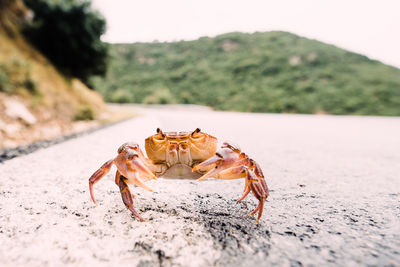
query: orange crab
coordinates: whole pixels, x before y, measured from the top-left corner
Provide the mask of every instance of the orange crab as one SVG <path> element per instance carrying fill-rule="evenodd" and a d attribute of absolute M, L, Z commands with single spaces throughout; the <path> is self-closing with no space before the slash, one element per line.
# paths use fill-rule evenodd
<path fill-rule="evenodd" d="M 133 215 L 142 221 L 145 221 L 133 207 L 133 199 L 128 184 L 134 184 L 147 190 L 152 191 L 144 182 L 161 176 L 165 178 L 196 178 L 200 181 L 210 177 L 226 180 L 245 178 L 244 194 L 237 201 L 243 200 L 251 191 L 259 201 L 258 205 L 248 216 L 258 213 L 257 223 L 262 216 L 264 203 L 268 196 L 268 189 L 260 166 L 238 148 L 225 142 L 217 153 L 217 138 L 203 132 L 198 128 L 192 132 L 168 132 L 164 133 L 158 128 L 156 134 L 145 139 L 145 148 L 148 158 L 145 157 L 138 144 L 134 143 L 124 143 L 118 150 L 118 155 L 101 166 L 89 179 L 89 187 L 92 200 L 97 205 L 93 192 L 93 185 L 109 172 L 114 163 L 117 168 L 115 183 L 119 186 L 123 202 Z"/>

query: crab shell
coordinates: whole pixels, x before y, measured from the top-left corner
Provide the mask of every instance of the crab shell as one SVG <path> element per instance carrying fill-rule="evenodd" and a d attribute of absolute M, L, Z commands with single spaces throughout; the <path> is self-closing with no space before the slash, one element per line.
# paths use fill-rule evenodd
<path fill-rule="evenodd" d="M 162 176 L 166 178 L 198 178 L 202 172 L 192 172 L 193 166 L 215 155 L 218 141 L 216 137 L 203 132 L 202 133 L 198 127 L 194 132 L 167 132 L 163 133 L 160 129 L 157 129 L 157 133 L 145 139 L 145 148 L 148 158 L 155 164 L 164 165 L 162 169 L 162 173 L 157 173 L 157 176 Z"/>

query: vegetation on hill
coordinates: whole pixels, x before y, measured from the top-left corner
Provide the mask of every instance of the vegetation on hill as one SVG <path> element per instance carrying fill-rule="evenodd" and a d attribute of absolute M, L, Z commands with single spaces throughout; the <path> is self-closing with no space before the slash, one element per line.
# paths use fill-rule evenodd
<path fill-rule="evenodd" d="M 400 115 L 400 70 L 351 52 L 313 40 L 308 39 L 284 32 L 269 32 L 252 34 L 232 33 L 221 35 L 214 38 L 201 38 L 195 41 L 185 41 L 170 43 L 150 43 L 118 44 L 112 45 L 111 53 L 112 58 L 106 78 L 97 78 L 93 80 L 95 87 L 111 102 L 158 103 L 185 103 L 207 105 L 217 109 L 256 112 L 320 113 L 341 114 L 386 115 Z"/>

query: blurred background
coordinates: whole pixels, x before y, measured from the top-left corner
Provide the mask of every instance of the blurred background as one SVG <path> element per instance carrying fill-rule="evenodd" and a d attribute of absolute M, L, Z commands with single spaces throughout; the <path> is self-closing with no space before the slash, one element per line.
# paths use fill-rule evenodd
<path fill-rule="evenodd" d="M 69 0 L 0 0 L 0 149 L 23 145 L 28 143 L 81 131 L 131 116 L 133 112 L 114 106 L 111 110 L 106 103 L 167 104 L 190 104 L 208 106 L 217 110 L 249 112 L 392 116 L 400 116 L 400 34 L 399 1 L 393 1 L 264 1 L 162 1 L 96 0 L 91 1 Z"/>

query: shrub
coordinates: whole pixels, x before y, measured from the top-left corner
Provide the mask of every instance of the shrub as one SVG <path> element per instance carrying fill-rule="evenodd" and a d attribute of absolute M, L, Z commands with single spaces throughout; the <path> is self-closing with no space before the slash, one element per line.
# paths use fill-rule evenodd
<path fill-rule="evenodd" d="M 91 9 L 90 2 L 86 1 L 70 0 L 61 1 L 51 0 L 25 0 L 26 5 L 34 12 L 34 18 L 32 22 L 26 26 L 24 33 L 30 41 L 58 67 L 62 71 L 66 74 L 72 76 L 77 77 L 87 84 L 91 75 L 104 75 L 106 71 L 107 60 L 108 56 L 108 45 L 100 40 L 100 36 L 104 33 L 106 24 L 104 18 L 98 13 Z"/>
<path fill-rule="evenodd" d="M 29 62 L 19 58 L 13 58 L 13 59 L 0 64 L 0 91 L 10 94 L 20 92 L 24 90 L 34 95 L 39 94 L 36 83 L 31 76 L 31 70 Z"/>
<path fill-rule="evenodd" d="M 144 98 L 143 103 L 146 104 L 171 104 L 175 102 L 174 99 L 173 95 L 171 93 L 168 88 L 162 88 L 156 90 L 150 95 Z"/>
<path fill-rule="evenodd" d="M 94 120 L 94 113 L 92 109 L 88 107 L 81 107 L 77 114 L 75 116 L 75 120 Z"/>

